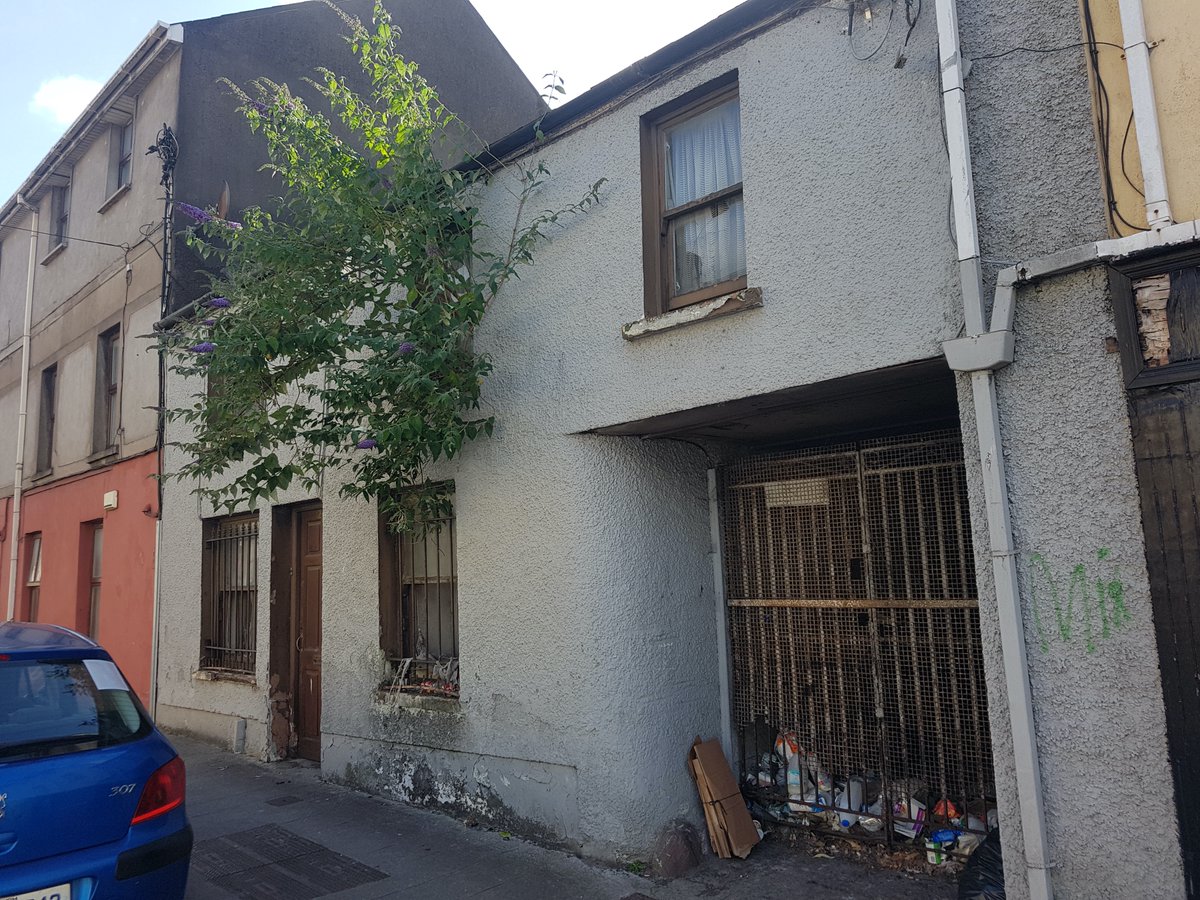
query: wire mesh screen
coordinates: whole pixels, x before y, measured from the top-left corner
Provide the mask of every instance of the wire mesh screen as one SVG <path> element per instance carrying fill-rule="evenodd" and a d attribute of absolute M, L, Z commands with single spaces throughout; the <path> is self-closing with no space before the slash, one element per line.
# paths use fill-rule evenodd
<path fill-rule="evenodd" d="M 201 627 L 202 631 L 201 668 L 219 669 L 253 674 L 255 665 L 257 580 L 258 516 L 254 514 L 206 520 L 204 526 Z"/>
<path fill-rule="evenodd" d="M 768 456 L 749 457 L 727 466 L 722 472 L 722 522 L 733 675 L 733 716 L 743 740 L 742 774 L 749 793 L 767 817 L 889 840 L 917 840 L 943 826 L 958 831 L 966 849 L 994 816 L 994 786 L 962 447 L 956 432 L 939 432 Z"/>

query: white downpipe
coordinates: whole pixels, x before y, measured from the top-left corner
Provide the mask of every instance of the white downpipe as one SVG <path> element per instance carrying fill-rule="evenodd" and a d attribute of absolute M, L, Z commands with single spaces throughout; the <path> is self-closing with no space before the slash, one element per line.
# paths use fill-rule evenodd
<path fill-rule="evenodd" d="M 1150 229 L 1157 230 L 1174 222 L 1170 209 L 1155 94 L 1151 71 L 1142 0 L 1119 0 L 1119 6 L 1125 52 L 1143 179 L 1146 213 Z"/>
<path fill-rule="evenodd" d="M 155 561 L 152 620 L 151 661 L 151 674 L 149 702 L 151 718 L 157 721 L 158 677 L 159 667 L 159 629 L 161 598 L 162 520 L 161 510 L 155 524 Z"/>
<path fill-rule="evenodd" d="M 1050 900 L 1053 896 L 1042 790 L 1017 575 L 1015 547 L 1012 531 L 999 419 L 999 411 L 993 371 L 972 372 L 971 377 L 987 513 L 990 550 L 995 586 L 1011 726 L 1028 887 L 1032 900 Z M 980 251 L 973 188 L 970 146 L 956 6 L 954 0 L 937 0 L 936 6 L 943 99 L 951 173 L 957 245 L 967 334 L 974 337 L 985 332 Z"/>
<path fill-rule="evenodd" d="M 10 540 L 9 576 L 7 592 L 7 620 L 14 620 L 16 613 L 16 586 L 19 573 L 19 551 L 21 528 L 21 506 L 24 471 L 25 443 L 28 401 L 32 318 L 36 264 L 37 242 L 39 227 L 39 209 L 18 195 L 18 203 L 29 211 L 32 216 L 23 325 L 21 360 L 21 373 L 14 473 L 14 486 Z"/>

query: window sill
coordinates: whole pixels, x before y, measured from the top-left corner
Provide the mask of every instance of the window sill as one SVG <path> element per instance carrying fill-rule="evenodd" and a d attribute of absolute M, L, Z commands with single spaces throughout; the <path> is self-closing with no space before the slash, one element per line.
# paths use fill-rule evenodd
<path fill-rule="evenodd" d="M 49 480 L 53 475 L 53 468 L 35 472 L 30 479 L 32 484 L 38 484 Z"/>
<path fill-rule="evenodd" d="M 644 318 L 622 326 L 622 337 L 632 342 L 658 333 L 763 306 L 761 288 L 750 287 L 736 292 L 700 302 L 656 316 Z"/>
<path fill-rule="evenodd" d="M 46 266 L 64 252 L 67 246 L 67 242 L 63 241 L 53 248 L 44 256 L 40 262 L 41 266 Z"/>
<path fill-rule="evenodd" d="M 112 462 L 118 455 L 119 451 L 119 447 L 114 445 L 95 452 L 88 456 L 86 461 L 91 465 L 103 465 Z"/>
<path fill-rule="evenodd" d="M 257 687 L 256 677 L 251 674 L 224 670 L 208 669 L 201 669 L 192 673 L 192 679 L 196 681 L 207 681 L 212 682 L 219 681 L 245 684 L 253 687 Z"/>
<path fill-rule="evenodd" d="M 462 709 L 459 698 L 411 692 L 390 688 L 386 685 L 381 685 L 377 692 L 377 699 L 381 704 L 400 709 L 413 709 L 445 713 L 458 713 Z"/>
<path fill-rule="evenodd" d="M 116 189 L 101 205 L 96 212 L 103 214 L 121 198 L 131 190 L 131 184 L 124 184 Z"/>

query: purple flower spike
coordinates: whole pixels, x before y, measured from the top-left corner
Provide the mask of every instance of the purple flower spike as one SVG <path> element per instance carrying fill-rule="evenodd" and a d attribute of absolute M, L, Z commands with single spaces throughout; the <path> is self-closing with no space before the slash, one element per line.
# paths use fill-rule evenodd
<path fill-rule="evenodd" d="M 376 448 L 378 445 L 376 440 L 372 438 L 364 438 L 357 442 L 356 446 L 358 449 L 367 450 Z"/>
<path fill-rule="evenodd" d="M 183 213 L 199 223 L 204 224 L 211 221 L 213 217 L 210 213 L 200 208 L 190 204 L 180 202 L 176 204 L 177 208 Z"/>
<path fill-rule="evenodd" d="M 266 115 L 268 112 L 268 107 L 259 101 L 251 100 L 248 103 L 249 106 L 261 115 Z"/>
<path fill-rule="evenodd" d="M 229 308 L 231 304 L 227 298 L 223 297 L 215 297 L 206 302 L 207 307 L 220 309 Z"/>
<path fill-rule="evenodd" d="M 233 230 L 241 230 L 243 227 L 242 223 L 234 221 L 227 220 L 225 223 L 227 227 Z"/>
<path fill-rule="evenodd" d="M 397 348 L 397 353 L 400 355 L 410 355 L 416 348 L 412 342 L 404 341 Z"/>
<path fill-rule="evenodd" d="M 208 354 L 213 352 L 216 348 L 214 343 L 206 341 L 197 344 L 189 348 L 191 352 L 199 354 Z"/>
<path fill-rule="evenodd" d="M 206 326 L 213 326 L 216 324 L 216 320 L 212 318 L 207 318 L 202 321 L 202 324 Z"/>

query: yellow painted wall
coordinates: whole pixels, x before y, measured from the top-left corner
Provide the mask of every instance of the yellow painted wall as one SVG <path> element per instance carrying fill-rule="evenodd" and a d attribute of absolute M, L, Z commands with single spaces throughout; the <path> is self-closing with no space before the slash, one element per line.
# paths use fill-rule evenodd
<path fill-rule="evenodd" d="M 1193 0 L 1143 0 L 1147 35 L 1154 46 L 1151 52 L 1151 68 L 1155 87 L 1169 199 L 1176 222 L 1200 218 L 1200 142 L 1196 138 L 1197 123 L 1200 119 L 1200 4 Z M 1144 200 L 1129 182 L 1141 189 L 1142 182 L 1135 127 L 1131 125 L 1124 155 L 1124 168 L 1128 181 L 1122 171 L 1122 145 L 1132 109 L 1125 59 L 1121 48 L 1099 45 L 1100 74 L 1108 95 L 1110 124 L 1107 144 L 1114 192 L 1121 215 L 1133 225 L 1146 228 Z M 1090 6 L 1097 41 L 1124 44 L 1117 0 L 1081 0 L 1081 13 L 1086 1 Z M 1129 234 L 1135 229 L 1120 224 L 1115 234 Z"/>

